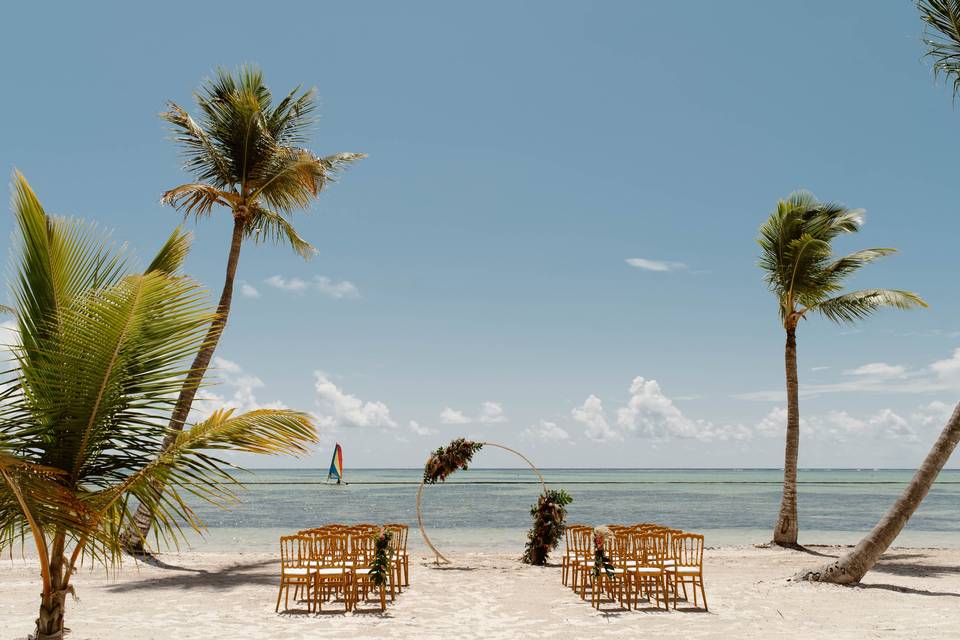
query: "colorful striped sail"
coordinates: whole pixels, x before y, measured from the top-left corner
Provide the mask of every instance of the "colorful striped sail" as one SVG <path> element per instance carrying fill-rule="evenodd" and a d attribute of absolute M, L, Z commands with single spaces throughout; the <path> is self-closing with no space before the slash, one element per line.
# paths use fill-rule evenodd
<path fill-rule="evenodd" d="M 343 462 L 342 449 L 339 443 L 337 442 L 333 455 L 328 474 L 328 480 L 335 478 L 338 484 L 341 483 L 343 476 Z"/>

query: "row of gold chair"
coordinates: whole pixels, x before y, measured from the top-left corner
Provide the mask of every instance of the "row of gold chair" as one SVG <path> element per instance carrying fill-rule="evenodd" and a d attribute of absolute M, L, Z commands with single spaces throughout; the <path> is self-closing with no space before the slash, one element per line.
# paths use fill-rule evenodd
<path fill-rule="evenodd" d="M 278 611 L 282 599 L 289 610 L 290 587 L 294 587 L 294 600 L 299 600 L 301 589 L 308 604 L 308 611 L 321 611 L 324 602 L 342 601 L 345 611 L 354 610 L 360 602 L 367 600 L 369 593 L 378 592 L 381 611 L 386 609 L 387 588 L 392 602 L 398 593 L 409 584 L 409 562 L 407 551 L 408 525 L 390 523 L 384 525 L 364 524 L 347 525 L 333 524 L 302 530 L 295 535 L 281 536 L 281 577 L 276 609 Z M 376 555 L 377 537 L 389 531 L 389 566 L 386 584 L 375 585 L 372 566 Z"/>
<path fill-rule="evenodd" d="M 699 606 L 697 594 L 698 588 L 703 601 L 703 609 L 707 610 L 702 564 L 704 543 L 704 536 L 650 523 L 640 523 L 632 525 L 607 525 L 596 529 L 588 525 L 567 525 L 565 533 L 565 551 L 562 561 L 562 581 L 585 599 L 589 585 L 592 606 L 599 608 L 602 596 L 606 594 L 628 609 L 639 606 L 639 600 L 644 599 L 659 608 L 661 604 L 668 610 L 671 598 L 676 610 L 681 589 L 684 600 L 688 601 L 687 586 L 691 587 L 694 606 Z M 602 547 L 609 566 L 595 569 L 596 550 L 598 545 Z"/>

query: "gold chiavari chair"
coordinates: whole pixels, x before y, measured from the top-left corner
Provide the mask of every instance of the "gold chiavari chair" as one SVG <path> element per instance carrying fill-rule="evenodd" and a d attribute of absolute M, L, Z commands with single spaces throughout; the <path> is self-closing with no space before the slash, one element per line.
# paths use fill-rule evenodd
<path fill-rule="evenodd" d="M 672 557 L 674 564 L 669 568 L 669 572 L 674 581 L 674 608 L 677 608 L 677 589 L 682 586 L 686 598 L 686 584 L 690 584 L 692 589 L 694 606 L 698 606 L 697 597 L 697 588 L 699 587 L 703 601 L 703 610 L 708 611 L 703 579 L 702 566 L 704 543 L 704 535 L 688 533 L 681 533 L 672 536 Z"/>
<path fill-rule="evenodd" d="M 660 532 L 645 530 L 631 531 L 630 535 L 634 563 L 627 568 L 631 575 L 631 592 L 628 596 L 634 598 L 633 603 L 636 607 L 641 594 L 658 607 L 661 600 L 669 611 L 669 588 L 667 571 L 664 564 L 669 555 L 666 536 Z"/>
<path fill-rule="evenodd" d="M 600 610 L 601 595 L 606 592 L 629 610 L 629 593 L 632 573 L 628 573 L 628 563 L 632 555 L 630 548 L 631 543 L 629 533 L 626 528 L 620 528 L 604 540 L 605 552 L 612 567 L 609 572 L 603 568 L 592 572 L 591 605 Z"/>
<path fill-rule="evenodd" d="M 578 530 L 589 527 L 579 524 L 570 524 L 565 526 L 564 531 L 564 551 L 561 563 L 561 568 L 562 584 L 567 587 L 568 581 L 572 580 L 573 568 L 578 553 L 576 543 L 574 539 Z"/>
<path fill-rule="evenodd" d="M 352 530 L 350 538 L 350 545 L 352 565 L 352 607 L 356 607 L 362 597 L 366 601 L 368 590 L 378 589 L 381 612 L 386 610 L 386 585 L 376 586 L 373 581 L 371 564 L 375 556 L 375 532 L 369 532 L 363 526 Z M 387 578 L 390 588 L 391 602 L 395 597 L 395 585 L 393 579 L 393 571 L 388 571 Z"/>
<path fill-rule="evenodd" d="M 322 610 L 322 605 L 325 600 L 331 600 L 339 595 L 343 601 L 345 610 L 349 611 L 351 607 L 350 596 L 350 590 L 352 575 L 349 560 L 349 554 L 345 534 L 328 532 L 314 535 L 306 536 L 311 542 L 310 565 L 315 571 L 314 597 L 317 610 Z"/>
<path fill-rule="evenodd" d="M 301 586 L 305 589 L 308 603 L 308 611 L 313 611 L 313 600 L 311 596 L 311 590 L 315 581 L 316 570 L 308 565 L 310 542 L 308 538 L 301 536 L 282 536 L 280 540 L 281 554 L 281 569 L 280 584 L 275 611 L 279 611 L 281 597 L 285 595 L 285 609 L 289 609 L 289 586 L 295 586 L 295 600 Z"/>
<path fill-rule="evenodd" d="M 579 595 L 582 600 L 586 600 L 586 587 L 591 581 L 590 573 L 594 566 L 593 528 L 589 526 L 582 526 L 576 528 L 573 532 L 574 553 L 571 560 L 572 588 L 576 593 L 579 585 Z"/>
<path fill-rule="evenodd" d="M 409 558 L 407 554 L 407 542 L 409 529 L 408 525 L 396 523 L 384 524 L 384 528 L 392 533 L 391 546 L 393 556 L 396 578 L 397 591 L 402 593 L 402 587 L 409 586 Z"/>

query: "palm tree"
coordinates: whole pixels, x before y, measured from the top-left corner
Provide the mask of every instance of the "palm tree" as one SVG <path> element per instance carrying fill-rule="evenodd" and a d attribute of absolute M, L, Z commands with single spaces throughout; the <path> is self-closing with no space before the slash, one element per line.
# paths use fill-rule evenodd
<path fill-rule="evenodd" d="M 835 561 L 827 563 L 817 569 L 800 573 L 799 579 L 840 584 L 850 584 L 859 582 L 895 540 L 926 495 L 960 440 L 960 404 L 958 404 L 939 437 L 905 489 L 881 520 L 853 549 Z"/>
<path fill-rule="evenodd" d="M 798 577 L 806 580 L 847 584 L 859 582 L 895 540 L 926 495 L 960 440 L 960 405 L 958 405 L 922 464 L 897 500 L 869 534 L 850 551 L 834 562 L 828 563 L 814 570 L 802 573 Z M 960 3 L 955 0 L 918 0 L 917 6 L 927 27 L 924 37 L 928 50 L 926 55 L 933 60 L 934 73 L 951 81 L 954 98 L 960 93 Z"/>
<path fill-rule="evenodd" d="M 195 97 L 201 114 L 195 121 L 184 109 L 172 102 L 162 118 L 169 123 L 184 152 L 185 166 L 198 181 L 181 185 L 163 193 L 162 201 L 197 219 L 210 215 L 215 205 L 227 208 L 233 216 L 233 227 L 226 267 L 226 275 L 215 317 L 181 390 L 170 420 L 169 446 L 187 419 L 195 397 L 225 327 L 231 307 L 234 282 L 242 244 L 245 239 L 285 243 L 306 259 L 314 254 L 313 246 L 300 237 L 287 218 L 293 212 L 307 208 L 320 192 L 344 167 L 366 156 L 358 153 L 340 153 L 321 158 L 298 146 L 305 143 L 316 102 L 314 89 L 303 92 L 297 87 L 276 104 L 264 83 L 261 70 L 245 65 L 234 75 L 222 69 L 218 70 L 215 79 L 207 81 Z M 141 505 L 133 526 L 125 534 L 125 546 L 132 551 L 141 551 L 150 518 L 146 505 Z"/>
<path fill-rule="evenodd" d="M 870 315 L 882 307 L 905 309 L 927 305 L 917 294 L 901 290 L 871 289 L 840 293 L 845 279 L 865 265 L 892 253 L 896 249 L 878 248 L 861 250 L 842 257 L 833 256 L 830 242 L 841 234 L 856 232 L 862 223 L 862 210 L 850 210 L 838 205 L 819 202 L 808 192 L 796 192 L 779 202 L 776 209 L 761 227 L 758 241 L 761 248 L 760 268 L 765 272 L 765 280 L 777 299 L 780 317 L 786 333 L 785 362 L 787 401 L 787 416 L 783 495 L 772 542 L 784 546 L 796 546 L 798 530 L 797 513 L 797 468 L 800 420 L 799 415 L 796 330 L 800 321 L 815 312 L 837 323 L 853 323 Z"/>
<path fill-rule="evenodd" d="M 293 411 L 262 410 L 241 414 L 221 410 L 187 430 L 178 432 L 169 446 L 162 448 L 174 399 L 189 371 L 185 366 L 201 344 L 214 315 L 197 283 L 177 272 L 189 248 L 190 237 L 177 229 L 144 272 L 132 271 L 128 255 L 112 250 L 93 227 L 77 221 L 48 217 L 24 178 L 16 175 L 13 203 L 19 238 L 14 286 L 17 338 L 10 347 L 13 362 L 0 380 L 0 551 L 19 540 L 32 539 L 39 556 L 42 589 L 35 638 L 63 638 L 66 593 L 74 591 L 70 578 L 83 560 L 111 564 L 121 559 L 120 533 L 133 516 L 132 504 L 148 505 L 159 539 L 175 541 L 184 525 L 198 529 L 203 525 L 186 501 L 189 496 L 226 507 L 234 498 L 229 466 L 214 455 L 216 451 L 304 454 L 307 443 L 316 441 L 315 427 L 308 415 Z"/>

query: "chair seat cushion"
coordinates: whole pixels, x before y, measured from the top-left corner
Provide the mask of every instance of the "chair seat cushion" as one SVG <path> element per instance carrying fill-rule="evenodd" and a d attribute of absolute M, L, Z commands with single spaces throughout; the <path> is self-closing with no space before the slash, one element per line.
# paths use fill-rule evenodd
<path fill-rule="evenodd" d="M 631 572 L 644 575 L 658 575 L 662 573 L 662 569 L 658 567 L 639 566 L 631 568 Z"/>
<path fill-rule="evenodd" d="M 345 575 L 345 570 L 341 568 L 328 567 L 324 568 L 315 569 L 317 574 L 325 576 L 340 575 Z"/>
<path fill-rule="evenodd" d="M 679 574 L 690 575 L 696 575 L 701 573 L 701 568 L 697 566 L 676 566 L 669 569 L 672 571 Z"/>
<path fill-rule="evenodd" d="M 313 574 L 317 571 L 315 568 L 301 567 L 282 567 L 282 574 L 286 576 L 305 576 Z"/>

